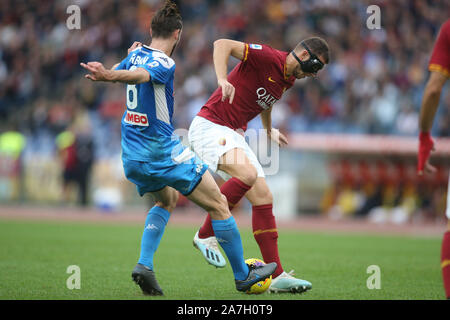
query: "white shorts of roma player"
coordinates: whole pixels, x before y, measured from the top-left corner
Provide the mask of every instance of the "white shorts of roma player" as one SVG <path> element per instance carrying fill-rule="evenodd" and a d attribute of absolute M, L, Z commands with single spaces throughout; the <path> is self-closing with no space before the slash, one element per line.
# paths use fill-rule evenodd
<path fill-rule="evenodd" d="M 232 129 L 225 126 L 219 125 L 197 115 L 193 120 L 189 129 L 188 138 L 191 149 L 197 154 L 199 158 L 207 164 L 212 171 L 217 173 L 223 180 L 227 180 L 232 177 L 221 170 L 218 170 L 218 165 L 222 155 L 235 148 L 242 149 L 252 165 L 256 168 L 258 177 L 265 177 L 264 171 L 255 154 L 246 141 L 245 137 Z"/>

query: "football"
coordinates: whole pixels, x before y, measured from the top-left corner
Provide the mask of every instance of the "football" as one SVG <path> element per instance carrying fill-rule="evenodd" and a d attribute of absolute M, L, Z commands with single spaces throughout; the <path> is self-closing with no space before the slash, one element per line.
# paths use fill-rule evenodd
<path fill-rule="evenodd" d="M 272 277 L 271 275 L 263 280 L 260 281 L 256 283 L 245 293 L 249 294 L 261 294 L 265 292 L 269 287 L 271 283 Z M 265 262 L 260 259 L 254 258 L 250 258 L 245 260 L 245 263 L 251 267 L 255 267 L 263 265 L 265 265 Z"/>

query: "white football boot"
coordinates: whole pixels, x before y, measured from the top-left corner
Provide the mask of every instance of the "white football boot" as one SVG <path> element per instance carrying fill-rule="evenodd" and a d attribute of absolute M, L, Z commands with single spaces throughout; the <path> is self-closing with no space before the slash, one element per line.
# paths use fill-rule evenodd
<path fill-rule="evenodd" d="M 194 237 L 193 242 L 194 247 L 200 250 L 200 251 L 208 263 L 214 266 L 219 268 L 223 268 L 226 264 L 226 260 L 219 249 L 219 246 L 216 237 L 212 236 L 205 239 L 198 238 L 198 230 Z"/>
<path fill-rule="evenodd" d="M 306 280 L 298 279 L 294 277 L 294 270 L 292 270 L 288 273 L 284 272 L 272 280 L 271 284 L 268 290 L 269 293 L 302 293 L 307 291 L 312 288 L 312 284 Z"/>

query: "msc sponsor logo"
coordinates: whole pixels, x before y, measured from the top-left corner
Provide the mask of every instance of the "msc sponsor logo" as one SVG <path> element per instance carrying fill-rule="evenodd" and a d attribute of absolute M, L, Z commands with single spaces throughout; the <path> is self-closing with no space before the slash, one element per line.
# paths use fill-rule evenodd
<path fill-rule="evenodd" d="M 261 87 L 257 89 L 256 92 L 258 99 L 256 102 L 260 107 L 266 110 L 273 106 L 274 102 L 279 101 L 269 93 L 268 93 L 266 89 L 262 87 Z"/>
<path fill-rule="evenodd" d="M 149 126 L 148 119 L 147 115 L 142 113 L 134 112 L 128 110 L 126 115 L 125 118 L 125 122 L 129 124 L 141 126 Z"/>

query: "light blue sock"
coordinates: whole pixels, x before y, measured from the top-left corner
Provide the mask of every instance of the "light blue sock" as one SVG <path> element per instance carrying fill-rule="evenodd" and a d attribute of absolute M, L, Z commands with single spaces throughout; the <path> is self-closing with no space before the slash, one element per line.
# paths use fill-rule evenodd
<path fill-rule="evenodd" d="M 161 239 L 163 235 L 165 228 L 171 214 L 166 210 L 158 206 L 154 206 L 149 212 L 146 219 L 145 224 L 145 228 L 142 236 L 140 257 L 138 263 L 146 266 L 153 270 L 153 257 L 159 245 Z"/>
<path fill-rule="evenodd" d="M 240 234 L 233 216 L 225 220 L 211 220 L 215 236 L 221 246 L 225 252 L 232 268 L 234 274 L 235 280 L 243 280 L 247 278 L 249 271 L 249 269 L 244 260 L 242 243 Z"/>

